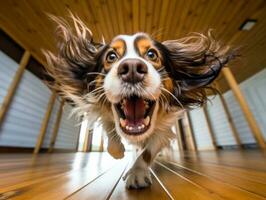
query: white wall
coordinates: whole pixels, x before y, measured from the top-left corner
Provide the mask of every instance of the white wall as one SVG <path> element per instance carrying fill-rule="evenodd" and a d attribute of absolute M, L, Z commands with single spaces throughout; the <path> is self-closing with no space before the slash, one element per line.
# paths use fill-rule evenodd
<path fill-rule="evenodd" d="M 75 150 L 78 140 L 80 128 L 80 122 L 75 117 L 75 116 L 70 117 L 70 115 L 72 108 L 70 105 L 66 104 L 65 104 L 63 108 L 63 112 L 60 126 L 58 134 L 55 145 L 55 149 L 64 149 Z"/>
<path fill-rule="evenodd" d="M 208 112 L 212 126 L 213 131 L 214 131 L 217 144 L 217 145 L 221 146 L 226 145 L 234 145 L 237 143 L 236 142 L 232 134 L 232 132 L 228 121 L 221 101 L 218 95 L 213 99 L 212 98 L 211 102 L 208 102 L 207 107 Z"/>
<path fill-rule="evenodd" d="M 212 149 L 213 148 L 212 143 L 207 125 L 206 119 L 202 108 L 198 108 L 191 111 L 190 110 L 190 115 L 192 123 L 193 132 L 194 134 L 197 147 L 197 149 L 202 150 Z"/>
<path fill-rule="evenodd" d="M 29 71 L 25 70 L 21 80 L 17 88 L 12 101 L 10 107 L 0 128 L 0 146 L 19 147 L 35 147 L 36 142 L 40 131 L 41 125 L 47 109 L 49 99 L 51 95 L 51 92 L 43 82 Z M 78 135 L 79 135 L 79 130 L 78 121 L 74 118 L 68 118 L 72 108 L 68 104 L 64 108 L 55 148 L 64 149 L 75 149 Z M 18 68 L 18 64 L 2 52 L 0 50 L 0 105 L 2 105 L 3 100 L 14 77 L 15 73 Z M 48 147 L 49 145 L 56 118 L 60 104 L 58 97 L 53 107 L 52 113 L 48 125 L 47 130 L 42 147 Z"/>
<path fill-rule="evenodd" d="M 50 143 L 51 138 L 55 123 L 57 115 L 60 105 L 60 99 L 57 97 L 56 101 L 55 101 L 51 115 L 49 121 L 46 132 L 44 140 L 42 146 L 44 148 L 48 148 Z"/>
<path fill-rule="evenodd" d="M 2 105 L 4 97 L 6 96 L 8 88 L 12 81 L 12 77 L 13 78 L 18 67 L 18 64 L 6 55 L 0 50 L 0 106 Z"/>
<path fill-rule="evenodd" d="M 240 87 L 260 128 L 264 135 L 264 138 L 266 138 L 266 69 L 265 69 L 250 78 L 241 83 Z M 213 129 L 215 134 L 216 140 L 218 145 L 222 146 L 235 145 L 236 142 L 233 136 L 223 108 L 219 97 L 217 95 L 208 105 L 208 112 L 210 116 Z M 255 142 L 250 129 L 243 114 L 241 109 L 231 90 L 223 94 L 226 101 L 238 132 L 239 133 L 242 144 L 254 144 Z M 210 141 L 206 135 L 206 122 L 201 110 L 193 110 L 191 113 L 192 122 L 197 144 L 199 149 L 203 149 L 209 145 Z"/>
<path fill-rule="evenodd" d="M 44 116 L 51 93 L 47 86 L 31 73 L 29 71 L 25 70 L 20 83 L 17 88 L 15 94 L 0 130 L 0 146 L 30 147 L 34 147 L 36 142 L 37 137 L 40 129 L 42 120 Z M 19 65 L 10 58 L 1 52 L 0 55 L 0 82 L 1 80 L 0 89 L 1 93 L 0 97 L 0 101 L 2 104 L 3 99 L 6 94 L 10 84 Z"/>
<path fill-rule="evenodd" d="M 243 93 L 258 124 L 260 128 L 264 135 L 264 138 L 266 138 L 266 68 L 255 75 L 240 84 L 240 87 Z M 237 102 L 236 101 L 232 91 L 227 91 L 224 96 L 228 105 L 234 121 L 238 131 L 239 131 L 241 140 L 243 144 L 256 143 L 253 137 L 250 129 Z"/>

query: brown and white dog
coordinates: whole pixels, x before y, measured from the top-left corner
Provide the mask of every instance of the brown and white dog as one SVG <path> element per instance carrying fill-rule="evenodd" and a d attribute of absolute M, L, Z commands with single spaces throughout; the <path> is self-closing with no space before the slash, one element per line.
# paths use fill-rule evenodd
<path fill-rule="evenodd" d="M 181 39 L 165 41 L 161 43 L 153 39 L 145 33 L 137 33 L 133 35 L 117 35 L 109 44 L 101 43 L 94 43 L 91 32 L 80 19 L 72 15 L 73 27 L 62 18 L 51 17 L 57 22 L 58 55 L 50 52 L 45 52 L 48 63 L 46 69 L 53 78 L 52 86 L 75 103 L 77 112 L 81 114 L 87 113 L 87 116 L 91 123 L 99 119 L 108 135 L 108 151 L 114 158 L 122 158 L 124 154 L 124 148 L 120 138 L 125 138 L 128 142 L 141 149 L 140 154 L 125 177 L 127 188 L 140 188 L 149 186 L 151 182 L 149 167 L 158 152 L 163 148 L 168 146 L 171 139 L 175 137 L 171 129 L 175 122 L 180 112 L 187 108 L 203 105 L 207 98 L 206 93 L 206 88 L 218 75 L 222 67 L 236 55 L 226 46 L 222 46 L 213 39 L 210 34 L 206 35 L 195 33 Z"/>

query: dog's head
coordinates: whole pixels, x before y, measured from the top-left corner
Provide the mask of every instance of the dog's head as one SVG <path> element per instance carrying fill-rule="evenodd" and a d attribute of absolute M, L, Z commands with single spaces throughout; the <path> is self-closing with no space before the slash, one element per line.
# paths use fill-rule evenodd
<path fill-rule="evenodd" d="M 206 86 L 210 84 L 218 75 L 221 69 L 235 54 L 226 47 L 221 47 L 210 35 L 206 36 L 202 34 L 193 34 L 187 37 L 177 40 L 166 41 L 161 43 L 153 39 L 148 35 L 144 33 L 137 33 L 133 35 L 120 35 L 116 37 L 108 44 L 93 42 L 91 31 L 77 18 L 72 17 L 75 29 L 71 29 L 70 27 L 64 20 L 57 18 L 54 20 L 59 23 L 58 29 L 60 38 L 59 43 L 59 54 L 55 55 L 49 52 L 46 53 L 48 64 L 47 69 L 54 79 L 54 87 L 64 93 L 69 97 L 77 97 L 84 104 L 98 104 L 106 111 L 112 112 L 116 129 L 120 135 L 132 141 L 142 141 L 151 135 L 155 127 L 159 124 L 161 119 L 157 119 L 158 115 L 180 109 L 196 105 L 202 105 L 206 99 Z"/>

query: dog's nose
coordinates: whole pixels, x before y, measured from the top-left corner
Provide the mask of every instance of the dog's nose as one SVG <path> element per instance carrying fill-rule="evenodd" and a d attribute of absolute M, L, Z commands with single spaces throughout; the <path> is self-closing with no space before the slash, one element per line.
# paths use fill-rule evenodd
<path fill-rule="evenodd" d="M 120 75 L 123 81 L 131 83 L 137 83 L 143 80 L 145 75 L 148 71 L 147 66 L 144 62 L 138 59 L 127 59 L 120 63 L 120 64 L 118 68 L 118 75 Z"/>

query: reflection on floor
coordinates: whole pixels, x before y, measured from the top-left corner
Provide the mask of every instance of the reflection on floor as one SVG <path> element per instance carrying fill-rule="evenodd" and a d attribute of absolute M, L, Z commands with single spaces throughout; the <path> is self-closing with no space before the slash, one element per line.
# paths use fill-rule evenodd
<path fill-rule="evenodd" d="M 151 188 L 139 190 L 126 190 L 124 181 L 121 178 L 127 167 L 130 160 L 131 155 L 127 155 L 123 160 L 114 160 L 106 153 L 46 154 L 41 154 L 37 156 L 33 156 L 28 154 L 6 154 L 0 155 L 0 200 L 7 199 L 22 199 L 27 200 L 31 199 L 42 200 L 72 199 L 81 200 L 86 199 L 93 200 L 110 199 L 114 200 L 133 199 L 172 199 L 189 200 L 228 199 L 240 200 L 249 199 L 266 199 L 266 154 L 258 151 L 219 151 L 217 152 L 210 152 L 188 153 L 181 155 L 178 153 L 173 154 L 174 159 L 159 157 L 151 169 L 153 176 L 153 184 Z"/>

